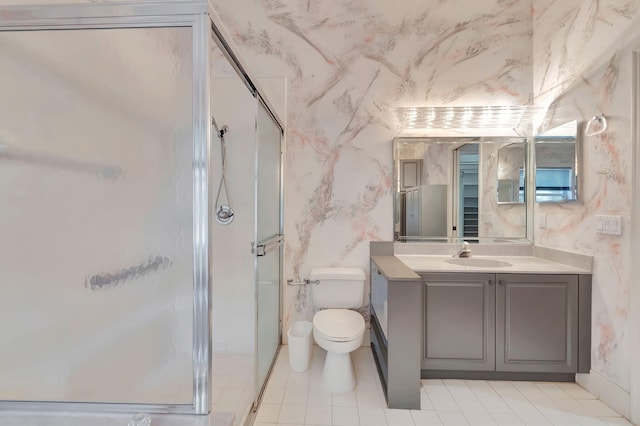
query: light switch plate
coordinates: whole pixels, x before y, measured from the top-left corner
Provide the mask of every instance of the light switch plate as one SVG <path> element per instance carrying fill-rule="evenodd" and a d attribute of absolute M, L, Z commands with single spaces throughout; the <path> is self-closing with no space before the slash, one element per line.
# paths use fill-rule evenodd
<path fill-rule="evenodd" d="M 617 215 L 596 215 L 596 230 L 598 234 L 618 235 L 618 236 L 622 235 L 622 217 Z"/>

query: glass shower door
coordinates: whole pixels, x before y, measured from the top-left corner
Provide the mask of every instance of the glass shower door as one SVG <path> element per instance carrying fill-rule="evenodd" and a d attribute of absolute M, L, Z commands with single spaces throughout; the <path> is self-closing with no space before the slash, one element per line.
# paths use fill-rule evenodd
<path fill-rule="evenodd" d="M 194 258 L 193 253 L 193 84 L 192 30 L 188 27 L 161 27 L 11 31 L 0 31 L 0 190 L 0 401 L 79 402 L 191 405 L 193 401 Z"/>
<path fill-rule="evenodd" d="M 259 103 L 257 121 L 257 201 L 256 205 L 257 223 L 256 237 L 257 309 L 257 389 L 256 399 L 258 399 L 280 343 L 280 294 L 282 243 L 283 243 L 281 213 L 281 129 L 260 101 Z"/>

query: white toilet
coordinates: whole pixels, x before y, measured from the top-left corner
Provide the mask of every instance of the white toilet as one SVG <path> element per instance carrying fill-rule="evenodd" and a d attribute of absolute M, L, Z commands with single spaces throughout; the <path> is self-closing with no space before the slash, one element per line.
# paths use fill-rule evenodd
<path fill-rule="evenodd" d="M 321 309 L 313 316 L 313 333 L 316 343 L 327 351 L 323 374 L 322 382 L 325 389 L 333 393 L 344 393 L 353 390 L 357 384 L 351 360 L 350 353 L 361 346 L 365 330 L 365 321 L 361 314 L 353 310 L 362 306 L 364 294 L 365 272 L 358 268 L 313 268 L 308 279 L 312 281 L 319 281 L 318 285 L 314 285 L 312 295 L 314 307 Z"/>

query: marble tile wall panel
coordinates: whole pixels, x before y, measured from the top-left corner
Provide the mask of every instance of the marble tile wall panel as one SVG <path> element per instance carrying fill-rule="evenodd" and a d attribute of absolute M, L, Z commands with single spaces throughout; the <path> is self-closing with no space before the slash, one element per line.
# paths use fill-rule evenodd
<path fill-rule="evenodd" d="M 585 121 L 599 113 L 605 113 L 609 122 L 609 130 L 597 136 L 586 136 L 580 129 L 582 161 L 578 203 L 536 206 L 536 216 L 546 214 L 546 229 L 536 228 L 536 244 L 594 255 L 593 302 L 593 335 L 592 368 L 608 380 L 628 390 L 630 366 L 629 305 L 631 270 L 631 207 L 632 147 L 631 50 L 640 43 L 640 8 L 636 0 L 594 1 L 535 0 L 534 5 L 534 80 L 535 104 L 546 109 L 545 117 L 540 117 L 540 127 L 547 129 L 574 119 Z M 623 220 L 623 236 L 596 234 L 596 214 L 621 215 Z"/>
<path fill-rule="evenodd" d="M 531 99 L 531 5 L 529 1 L 476 0 L 472 8 L 462 1 L 430 1 L 377 2 L 366 0 L 281 1 L 265 0 L 240 0 L 232 2 L 215 0 L 214 4 L 254 74 L 260 77 L 287 76 L 287 135 L 285 231 L 286 238 L 286 278 L 305 278 L 313 266 L 356 266 L 368 270 L 368 241 L 392 238 L 392 175 L 391 139 L 400 132 L 391 112 L 395 106 L 525 104 Z M 308 290 L 286 288 L 284 299 L 284 331 L 293 319 L 312 316 Z"/>

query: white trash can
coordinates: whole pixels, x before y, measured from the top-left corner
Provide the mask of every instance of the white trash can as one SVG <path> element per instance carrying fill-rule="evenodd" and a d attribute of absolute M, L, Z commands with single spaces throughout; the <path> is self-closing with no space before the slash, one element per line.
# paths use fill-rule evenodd
<path fill-rule="evenodd" d="M 312 353 L 312 323 L 308 321 L 294 321 L 287 331 L 288 343 L 289 365 L 292 372 L 304 372 L 308 368 Z"/>

